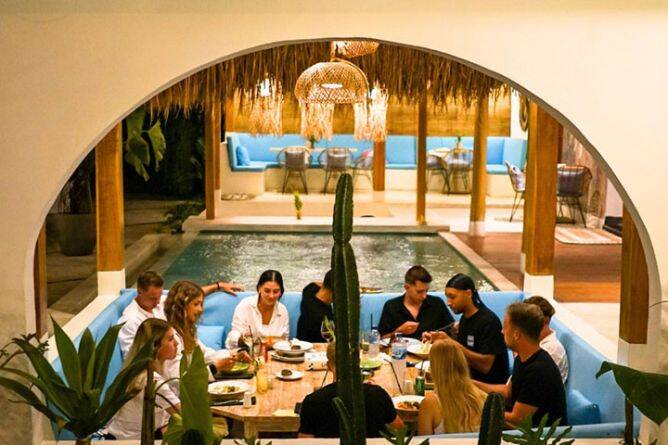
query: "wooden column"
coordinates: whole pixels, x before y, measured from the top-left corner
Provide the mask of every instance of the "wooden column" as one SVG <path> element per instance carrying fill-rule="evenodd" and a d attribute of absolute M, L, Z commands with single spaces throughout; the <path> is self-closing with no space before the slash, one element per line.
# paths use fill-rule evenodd
<path fill-rule="evenodd" d="M 562 126 L 546 112 L 532 104 L 529 113 L 529 138 L 530 154 L 527 161 L 523 242 L 526 257 L 524 287 L 526 291 L 549 298 L 553 297 L 554 288 L 553 279 L 556 208 L 557 162 L 562 133 Z"/>
<path fill-rule="evenodd" d="M 649 283 L 647 267 L 644 251 L 636 228 L 631 216 L 624 207 L 623 215 L 622 238 L 622 259 L 620 313 L 620 321 L 619 338 L 630 344 L 647 344 L 648 313 L 649 301 Z"/>
<path fill-rule="evenodd" d="M 36 333 L 40 338 L 48 331 L 47 316 L 47 285 L 46 262 L 46 236 L 45 225 L 43 225 L 40 231 L 35 248 L 34 259 L 34 293 L 36 324 Z"/>
<path fill-rule="evenodd" d="M 427 161 L 426 150 L 427 128 L 427 97 L 425 91 L 421 97 L 418 106 L 418 120 L 417 143 L 417 188 L 416 211 L 416 220 L 418 224 L 422 225 L 426 224 L 426 165 Z"/>
<path fill-rule="evenodd" d="M 489 131 L 489 119 L 488 108 L 489 98 L 488 94 L 482 94 L 478 99 L 476 105 L 476 115 L 474 131 L 474 144 L 472 182 L 472 186 L 470 210 L 470 216 L 469 235 L 474 236 L 485 236 L 486 197 L 487 189 L 486 157 L 487 159 L 487 139 Z"/>
<path fill-rule="evenodd" d="M 218 145 L 215 146 L 214 153 L 214 186 L 215 190 L 221 190 L 221 151 L 222 133 L 224 114 L 224 104 L 221 103 L 219 108 L 220 112 L 216 121 L 217 122 L 217 126 L 215 130 L 218 135 Z"/>
<path fill-rule="evenodd" d="M 385 180 L 386 158 L 386 141 L 374 142 L 373 147 L 373 191 L 385 191 Z"/>
<path fill-rule="evenodd" d="M 96 147 L 96 213 L 97 235 L 97 272 L 120 271 L 124 269 L 124 207 L 123 187 L 122 130 L 120 122 L 102 140 Z"/>
<path fill-rule="evenodd" d="M 205 195 L 206 219 L 210 220 L 214 219 L 216 215 L 215 180 L 216 172 L 215 162 L 216 158 L 215 152 L 220 149 L 220 102 L 206 104 L 204 114 L 205 136 Z"/>

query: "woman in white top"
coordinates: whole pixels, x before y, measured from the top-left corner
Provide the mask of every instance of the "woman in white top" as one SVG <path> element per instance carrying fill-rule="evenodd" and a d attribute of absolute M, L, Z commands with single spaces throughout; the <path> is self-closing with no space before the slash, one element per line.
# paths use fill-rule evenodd
<path fill-rule="evenodd" d="M 432 345 L 429 355 L 430 363 L 430 371 L 434 381 L 435 390 L 427 393 L 420 406 L 418 413 L 418 435 L 473 432 L 478 431 L 480 426 L 482 410 L 486 397 L 485 393 L 474 385 L 470 377 L 469 367 L 466 359 L 458 344 L 451 341 L 439 340 Z"/>
<path fill-rule="evenodd" d="M 165 377 L 178 379 L 181 358 L 185 355 L 189 358 L 196 346 L 203 351 L 205 362 L 209 365 L 210 381 L 214 380 L 213 375 L 222 370 L 231 368 L 236 361 L 249 361 L 250 357 L 244 352 L 232 357 L 230 351 L 226 350 L 217 351 L 204 345 L 197 337 L 196 326 L 199 319 L 203 312 L 204 292 L 200 286 L 190 281 L 178 281 L 171 287 L 166 299 L 164 311 L 170 326 L 174 327 L 177 350 L 174 358 L 165 362 Z M 174 380 L 169 383 L 173 391 L 177 394 L 179 393 L 178 380 Z"/>
<path fill-rule="evenodd" d="M 159 389 L 155 401 L 155 418 L 156 434 L 159 438 L 169 420 L 170 414 L 180 410 L 180 400 L 170 389 L 167 385 L 159 386 L 164 382 L 163 371 L 163 365 L 166 360 L 173 359 L 176 355 L 176 344 L 174 331 L 165 320 L 154 318 L 149 318 L 140 325 L 125 362 L 127 364 L 134 358 L 147 341 L 153 341 L 154 351 L 154 359 L 153 364 L 155 387 Z M 142 418 L 144 391 L 147 375 L 143 372 L 130 385 L 130 389 L 138 390 L 137 395 L 127 403 L 116 413 L 107 427 L 108 433 L 118 440 L 140 439 L 142 426 Z"/>
<path fill-rule="evenodd" d="M 289 334 L 289 316 L 286 307 L 279 301 L 284 292 L 283 279 L 279 271 L 267 270 L 261 274 L 257 286 L 258 295 L 245 298 L 239 303 L 235 309 L 232 322 L 232 327 L 226 341 L 227 348 L 233 348 L 239 346 L 239 341 L 242 336 L 250 335 L 255 339 L 262 337 L 282 337 Z"/>

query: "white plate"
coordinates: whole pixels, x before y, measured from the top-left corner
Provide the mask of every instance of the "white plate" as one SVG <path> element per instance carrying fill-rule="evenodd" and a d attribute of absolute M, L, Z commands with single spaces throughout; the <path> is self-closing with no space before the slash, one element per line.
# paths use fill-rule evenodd
<path fill-rule="evenodd" d="M 399 395 L 401 396 L 396 396 L 392 398 L 393 403 L 396 409 L 401 411 L 410 412 L 417 412 L 418 410 L 417 408 L 409 409 L 403 408 L 398 405 L 402 402 L 414 402 L 421 403 L 425 396 L 411 395 Z"/>
<path fill-rule="evenodd" d="M 430 361 L 428 360 L 424 360 L 424 361 L 416 363 L 415 368 L 419 371 L 429 372 L 430 370 Z"/>
<path fill-rule="evenodd" d="M 273 349 L 283 355 L 290 356 L 302 355 L 313 348 L 313 344 L 305 341 L 295 340 L 288 341 L 279 341 L 273 345 Z M 293 350 L 291 346 L 299 346 L 299 350 Z"/>
<path fill-rule="evenodd" d="M 293 370 L 292 371 L 291 369 L 292 373 L 290 376 L 282 376 L 281 371 L 277 371 L 275 375 L 278 379 L 289 381 L 298 380 L 302 378 L 303 377 L 303 373 L 299 371 Z"/>
<path fill-rule="evenodd" d="M 221 400 L 233 399 L 236 398 L 245 392 L 251 390 L 247 382 L 242 380 L 224 380 L 211 383 L 208 387 L 208 391 L 212 399 Z M 235 391 L 229 392 L 222 392 L 222 389 L 226 387 L 231 387 L 235 387 Z"/>
<path fill-rule="evenodd" d="M 425 359 L 429 357 L 429 351 L 432 345 L 428 343 L 424 343 L 418 342 L 420 343 L 408 345 L 407 349 L 408 353 L 412 354 L 420 358 Z"/>
<path fill-rule="evenodd" d="M 304 355 L 292 356 L 287 356 L 281 355 L 277 353 L 273 350 L 270 354 L 273 360 L 290 363 L 300 363 L 304 362 L 305 358 Z"/>
<path fill-rule="evenodd" d="M 409 337 L 402 338 L 406 341 L 407 345 L 419 344 L 421 341 L 417 339 Z M 380 345 L 383 347 L 389 347 L 390 345 L 390 339 L 389 337 L 380 340 Z"/>

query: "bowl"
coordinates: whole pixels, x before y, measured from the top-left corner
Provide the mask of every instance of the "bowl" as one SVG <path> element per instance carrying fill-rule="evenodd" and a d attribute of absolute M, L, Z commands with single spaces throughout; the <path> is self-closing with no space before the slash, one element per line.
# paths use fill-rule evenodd
<path fill-rule="evenodd" d="M 240 399 L 243 397 L 244 392 L 249 391 L 250 388 L 247 382 L 240 380 L 229 380 L 225 381 L 219 381 L 209 384 L 208 391 L 211 402 Z"/>
<path fill-rule="evenodd" d="M 231 376 L 244 374 L 250 367 L 250 363 L 244 362 L 235 362 L 232 368 L 224 370 L 220 370 L 218 374 L 222 375 Z"/>
<path fill-rule="evenodd" d="M 429 359 L 429 352 L 431 348 L 431 343 L 418 343 L 416 344 L 412 344 L 407 347 L 407 351 L 411 354 L 416 356 L 422 359 Z"/>
<path fill-rule="evenodd" d="M 419 409 L 420 404 L 424 398 L 424 396 L 412 395 L 400 395 L 392 398 L 393 403 L 396 409 L 399 411 L 410 413 L 417 413 Z"/>
<path fill-rule="evenodd" d="M 273 345 L 273 349 L 278 353 L 285 356 L 292 357 L 298 356 L 302 355 L 313 348 L 313 344 L 308 342 L 298 340 L 294 340 L 288 341 L 283 340 L 278 342 Z"/>

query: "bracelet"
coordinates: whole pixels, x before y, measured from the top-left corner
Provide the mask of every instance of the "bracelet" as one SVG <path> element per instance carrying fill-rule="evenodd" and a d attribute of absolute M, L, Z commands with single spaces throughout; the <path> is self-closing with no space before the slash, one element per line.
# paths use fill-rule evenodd
<path fill-rule="evenodd" d="M 217 290 L 220 290 L 221 289 L 220 282 L 218 281 L 216 282 L 217 288 Z"/>

